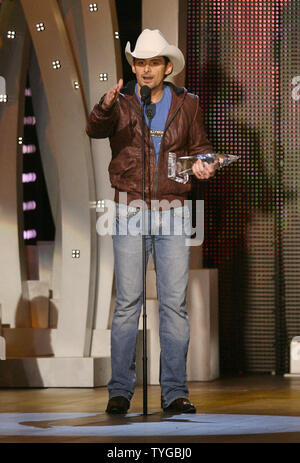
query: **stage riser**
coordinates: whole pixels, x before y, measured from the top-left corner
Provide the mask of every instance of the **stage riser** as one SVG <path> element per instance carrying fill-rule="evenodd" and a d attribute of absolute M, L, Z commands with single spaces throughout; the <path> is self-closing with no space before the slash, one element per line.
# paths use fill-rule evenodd
<path fill-rule="evenodd" d="M 40 388 L 63 387 L 87 387 L 106 386 L 111 374 L 110 365 L 110 358 L 52 358 L 27 358 L 9 359 L 0 362 L 0 387 L 14 387 L 30 388 L 35 387 Z"/>

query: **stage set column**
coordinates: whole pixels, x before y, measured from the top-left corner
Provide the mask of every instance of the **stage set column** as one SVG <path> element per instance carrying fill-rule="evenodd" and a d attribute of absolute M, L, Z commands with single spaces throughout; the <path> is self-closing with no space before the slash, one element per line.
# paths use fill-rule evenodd
<path fill-rule="evenodd" d="M 91 111 L 94 105 L 99 102 L 101 96 L 117 83 L 122 76 L 122 69 L 118 22 L 115 4 L 115 0 L 103 0 L 98 5 L 86 0 L 81 0 L 81 7 L 84 30 L 85 44 L 85 74 L 87 78 L 85 85 L 88 110 Z M 98 235 L 98 252 L 97 256 L 98 262 L 96 305 L 91 355 L 101 357 L 101 356 L 110 357 L 110 313 L 113 309 L 114 299 L 113 288 L 114 261 L 113 256 L 112 237 L 108 235 Z M 106 210 L 107 201 L 113 201 L 115 191 L 111 188 L 108 172 L 108 168 L 111 158 L 111 151 L 108 139 L 92 139 L 91 143 L 97 195 L 97 217 Z"/>
<path fill-rule="evenodd" d="M 0 235 L 1 250 L 0 265 L 0 303 L 2 307 L 2 323 L 11 327 L 20 326 L 31 327 L 31 321 L 26 282 L 27 277 L 26 273 L 23 231 L 22 155 L 24 106 L 24 96 L 30 43 L 23 11 L 19 2 L 4 1 L 1 6 L 0 41 L 0 132 L 1 136 L 0 151 L 0 214 L 1 218 Z"/>
<path fill-rule="evenodd" d="M 86 111 L 82 92 L 80 88 L 80 80 L 61 13 L 55 0 L 44 2 L 33 0 L 23 0 L 22 4 L 38 61 L 46 93 L 53 132 L 59 183 L 61 219 L 61 274 L 60 297 L 58 303 L 57 329 L 52 332 L 51 340 L 54 354 L 60 357 L 82 357 L 90 355 L 90 351 L 94 306 L 96 266 L 96 250 L 95 215 L 93 207 L 95 200 L 95 190 L 90 145 L 85 133 Z"/>

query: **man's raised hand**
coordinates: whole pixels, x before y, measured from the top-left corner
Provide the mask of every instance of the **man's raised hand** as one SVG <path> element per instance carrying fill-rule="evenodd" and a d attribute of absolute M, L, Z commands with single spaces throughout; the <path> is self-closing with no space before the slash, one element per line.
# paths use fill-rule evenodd
<path fill-rule="evenodd" d="M 102 104 L 103 109 L 107 110 L 111 108 L 115 102 L 119 94 L 121 89 L 123 86 L 123 79 L 121 78 L 117 84 L 112 88 L 109 90 L 105 96 L 104 100 Z"/>

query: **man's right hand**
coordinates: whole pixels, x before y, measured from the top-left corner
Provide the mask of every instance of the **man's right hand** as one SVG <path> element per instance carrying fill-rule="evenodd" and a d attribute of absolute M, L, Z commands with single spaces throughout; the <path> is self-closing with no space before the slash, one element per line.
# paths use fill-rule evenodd
<path fill-rule="evenodd" d="M 123 79 L 121 78 L 117 84 L 107 92 L 107 93 L 102 104 L 102 108 L 105 110 L 107 110 L 111 108 L 115 102 L 119 94 L 121 89 L 123 86 Z"/>

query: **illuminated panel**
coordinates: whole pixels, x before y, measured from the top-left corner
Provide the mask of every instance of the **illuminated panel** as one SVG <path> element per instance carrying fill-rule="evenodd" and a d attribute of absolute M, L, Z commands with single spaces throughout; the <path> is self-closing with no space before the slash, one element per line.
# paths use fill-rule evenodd
<path fill-rule="evenodd" d="M 53 241 L 55 234 L 54 226 L 47 189 L 44 176 L 44 168 L 41 160 L 39 144 L 36 131 L 37 123 L 40 124 L 40 120 L 37 121 L 33 110 L 31 84 L 29 76 L 27 76 L 27 85 L 25 93 L 25 108 L 23 121 L 24 123 L 24 128 L 22 140 L 23 168 L 23 173 L 35 172 L 37 177 L 36 181 L 23 183 L 23 192 L 24 230 L 36 229 L 36 235 L 30 235 L 30 238 L 27 237 L 26 245 L 32 245 L 42 241 Z"/>
<path fill-rule="evenodd" d="M 221 171 L 211 181 L 195 182 L 194 197 L 205 199 L 205 239 L 203 247 L 204 266 L 218 268 L 220 277 L 220 347 L 221 371 L 261 371 L 282 373 L 288 369 L 288 346 L 292 333 L 300 334 L 299 316 L 293 317 L 288 304 L 293 304 L 295 314 L 299 312 L 299 295 L 296 285 L 300 278 L 296 270 L 299 265 L 293 267 L 286 250 L 297 259 L 299 236 L 291 238 L 298 228 L 296 204 L 298 175 L 299 150 L 299 114 L 291 97 L 292 79 L 297 76 L 295 67 L 296 55 L 299 64 L 299 39 L 297 35 L 299 16 L 299 2 L 283 1 L 204 1 L 188 0 L 187 52 L 187 88 L 200 96 L 209 138 L 217 151 L 241 156 L 239 163 Z M 287 114 L 294 114 L 293 123 L 286 122 Z M 295 64 L 291 74 L 284 62 Z M 287 201 L 287 194 L 293 195 L 294 203 Z M 293 301 L 288 299 L 288 287 Z M 284 83 L 283 74 L 288 73 Z"/>
<path fill-rule="evenodd" d="M 282 168 L 283 196 L 283 203 L 281 224 L 282 230 L 282 265 L 284 269 L 285 283 L 285 316 L 283 320 L 286 327 L 287 347 L 289 347 L 292 337 L 299 335 L 300 331 L 300 240 L 299 195 L 300 151 L 300 143 L 299 139 L 300 129 L 300 45 L 299 41 L 300 19 L 300 2 L 290 1 L 282 12 L 282 23 L 283 37 L 281 49 L 281 59 L 280 84 L 282 101 L 281 120 L 281 140 L 284 160 Z M 285 358 L 286 364 L 289 364 L 289 348 Z"/>

